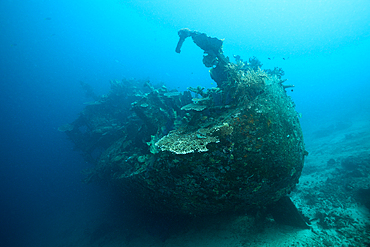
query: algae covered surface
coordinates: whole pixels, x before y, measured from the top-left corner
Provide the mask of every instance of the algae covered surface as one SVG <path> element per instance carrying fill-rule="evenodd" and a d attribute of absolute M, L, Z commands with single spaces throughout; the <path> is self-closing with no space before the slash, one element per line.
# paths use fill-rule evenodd
<path fill-rule="evenodd" d="M 241 211 L 270 204 L 291 192 L 297 183 L 301 174 L 306 153 L 298 115 L 294 108 L 294 104 L 285 91 L 287 87 L 281 78 L 284 73 L 281 69 L 261 70 L 262 64 L 254 57 L 245 62 L 239 57 L 235 56 L 235 64 L 222 54 L 222 41 L 197 32 L 184 29 L 179 31 L 180 40 L 176 51 L 179 52 L 182 44 L 188 36 L 204 51 L 203 63 L 209 68 L 212 79 L 217 83 L 217 87 L 205 90 L 201 87 L 191 88 L 184 92 L 169 89 L 162 85 L 155 87 L 147 81 L 130 80 L 112 81 L 110 92 L 88 105 L 74 122 L 61 127 L 88 161 L 94 164 L 93 168 L 87 171 L 86 182 L 103 181 L 115 187 L 134 202 L 155 212 L 171 214 L 196 215 L 212 214 L 229 211 Z"/>

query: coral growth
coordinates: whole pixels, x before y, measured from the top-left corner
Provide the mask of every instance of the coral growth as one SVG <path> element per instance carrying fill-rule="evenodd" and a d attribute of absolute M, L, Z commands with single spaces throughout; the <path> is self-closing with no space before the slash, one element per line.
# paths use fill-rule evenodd
<path fill-rule="evenodd" d="M 184 131 L 174 131 L 165 136 L 158 141 L 155 145 L 161 149 L 161 151 L 168 151 L 172 152 L 176 154 L 184 154 L 196 152 L 204 152 L 208 151 L 207 145 L 210 143 L 218 143 L 222 137 L 223 138 L 229 135 L 233 132 L 233 128 L 226 123 L 210 128 L 202 128 L 197 130 L 193 132 L 188 132 L 184 133 Z"/>

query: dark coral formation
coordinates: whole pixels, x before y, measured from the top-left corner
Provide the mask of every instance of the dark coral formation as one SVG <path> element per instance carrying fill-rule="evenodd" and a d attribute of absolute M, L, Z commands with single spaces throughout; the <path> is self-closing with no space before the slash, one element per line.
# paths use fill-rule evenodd
<path fill-rule="evenodd" d="M 297 183 L 301 173 L 306 153 L 298 117 L 294 109 L 294 104 L 286 94 L 280 77 L 264 71 L 260 69 L 261 63 L 255 58 L 251 58 L 246 66 L 241 59 L 235 64 L 222 54 L 222 40 L 209 37 L 203 33 L 182 29 L 179 33 L 180 38 L 176 51 L 180 52 L 182 44 L 188 36 L 205 52 L 203 62 L 210 70 L 211 77 L 217 82 L 218 87 L 204 91 L 204 87 L 192 88 L 185 92 L 170 91 L 165 87 L 154 87 L 147 83 L 127 80 L 112 83 L 111 92 L 85 109 L 76 121 L 62 128 L 95 167 L 89 171 L 86 181 L 107 181 L 138 203 L 147 207 L 156 212 L 193 215 L 245 210 L 270 204 L 290 193 Z M 195 93 L 201 98 L 192 98 L 191 92 Z"/>
<path fill-rule="evenodd" d="M 267 69 L 265 70 L 267 74 L 271 75 L 269 76 L 274 76 L 274 75 L 278 77 L 280 80 L 281 78 L 281 77 L 285 75 L 285 73 L 281 68 L 275 67 L 273 70 L 269 69 Z"/>

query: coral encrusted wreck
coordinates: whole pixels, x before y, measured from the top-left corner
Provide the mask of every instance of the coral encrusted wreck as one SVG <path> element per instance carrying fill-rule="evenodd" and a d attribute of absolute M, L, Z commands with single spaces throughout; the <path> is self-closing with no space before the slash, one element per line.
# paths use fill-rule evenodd
<path fill-rule="evenodd" d="M 203 33 L 183 29 L 179 31 L 180 40 L 176 50 L 179 54 L 182 44 L 188 36 L 205 52 L 203 62 L 209 68 L 212 79 L 217 82 L 217 88 L 205 90 L 200 87 L 183 92 L 171 91 L 164 86 L 154 87 L 147 82 L 128 80 L 112 82 L 112 87 L 110 92 L 85 108 L 77 120 L 61 128 L 83 153 L 87 160 L 96 165 L 87 173 L 86 181 L 104 181 L 117 188 L 136 202 L 147 207 L 156 212 L 177 214 L 196 215 L 233 211 L 241 211 L 274 203 L 292 191 L 300 177 L 306 153 L 299 121 L 294 104 L 286 93 L 280 76 L 261 70 L 259 60 L 255 67 L 239 58 L 235 64 L 223 55 L 221 40 L 209 37 Z"/>

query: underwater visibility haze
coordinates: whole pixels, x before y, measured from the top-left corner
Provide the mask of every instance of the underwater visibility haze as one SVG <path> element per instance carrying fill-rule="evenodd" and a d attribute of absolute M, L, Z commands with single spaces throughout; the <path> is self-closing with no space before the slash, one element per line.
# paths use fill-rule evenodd
<path fill-rule="evenodd" d="M 370 68 L 370 2 L 365 0 L 242 1 L 238 0 L 224 1 L 116 0 L 94 1 L 3 0 L 0 4 L 0 69 L 1 73 L 0 108 L 1 113 L 0 132 L 0 246 L 266 246 L 273 243 L 280 246 L 298 242 L 303 246 L 335 246 L 339 243 L 349 246 L 369 246 L 370 242 Z M 283 228 L 270 211 L 247 213 L 242 210 L 268 207 L 287 195 L 303 215 L 308 229 Z M 204 214 L 207 220 L 197 220 Z"/>

